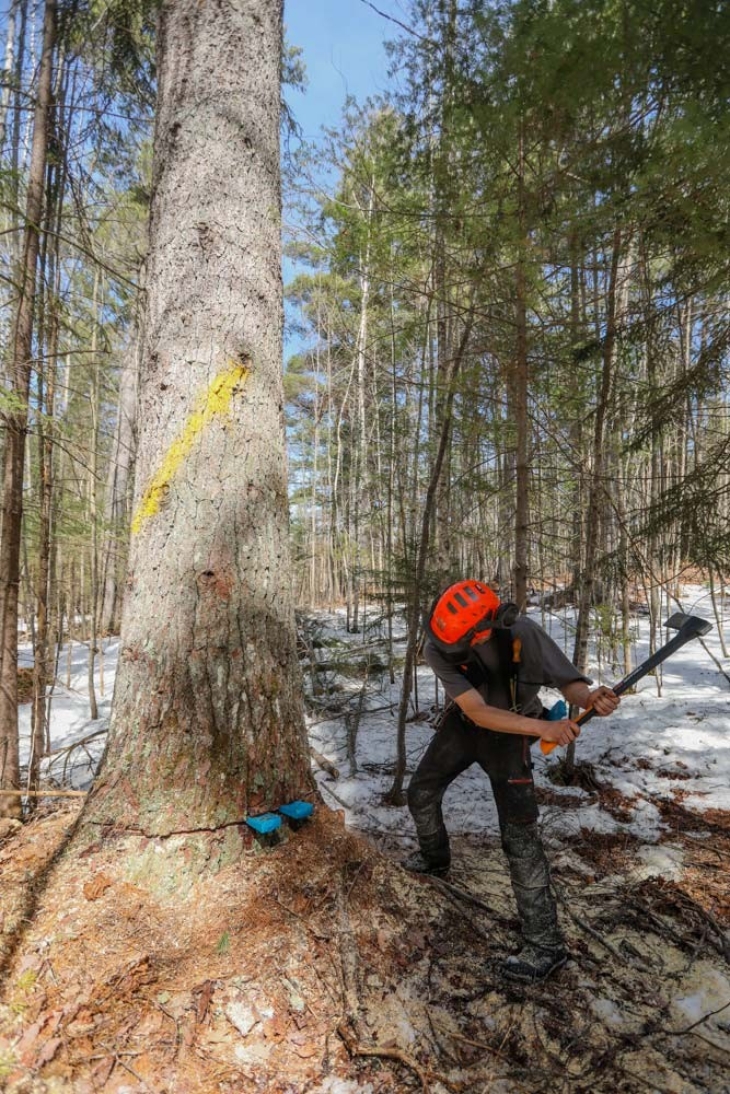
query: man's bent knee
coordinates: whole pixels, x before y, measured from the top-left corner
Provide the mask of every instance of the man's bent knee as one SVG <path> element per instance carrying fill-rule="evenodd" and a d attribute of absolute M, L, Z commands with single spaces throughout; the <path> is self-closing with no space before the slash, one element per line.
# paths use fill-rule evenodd
<path fill-rule="evenodd" d="M 438 809 L 440 798 L 439 789 L 418 783 L 416 776 L 407 789 L 407 802 L 410 812 L 414 816 L 431 813 L 434 809 Z"/>

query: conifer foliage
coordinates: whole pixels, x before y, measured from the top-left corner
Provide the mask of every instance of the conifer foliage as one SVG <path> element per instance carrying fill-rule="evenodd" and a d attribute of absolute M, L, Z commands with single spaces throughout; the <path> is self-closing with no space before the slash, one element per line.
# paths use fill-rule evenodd
<path fill-rule="evenodd" d="M 289 305 L 301 339 L 288 364 L 290 426 L 294 443 L 294 513 L 301 597 L 313 604 L 346 595 L 353 627 L 363 589 L 425 607 L 434 589 L 454 576 L 477 572 L 523 605 L 533 587 L 579 607 L 575 658 L 584 664 L 590 630 L 600 624 L 625 646 L 632 602 L 648 601 L 656 624 L 660 598 L 689 564 L 720 576 L 727 571 L 730 437 L 728 413 L 727 224 L 728 115 L 730 19 L 724 5 L 517 0 L 496 6 L 465 0 L 418 0 L 392 53 L 398 91 L 349 112 L 329 152 L 340 178 L 333 198 L 304 202 L 290 250 L 301 271 L 289 288 Z"/>

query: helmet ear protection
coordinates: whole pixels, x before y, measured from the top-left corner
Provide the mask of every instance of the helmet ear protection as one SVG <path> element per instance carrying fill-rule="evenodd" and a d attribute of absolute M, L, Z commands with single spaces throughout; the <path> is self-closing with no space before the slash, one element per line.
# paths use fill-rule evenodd
<path fill-rule="evenodd" d="M 507 628 L 513 625 L 520 613 L 516 604 L 509 602 L 502 603 L 493 591 L 482 583 L 474 580 L 465 580 L 450 586 L 436 597 L 424 621 L 424 632 L 441 653 L 457 664 L 467 659 L 473 644 L 488 637 L 492 630 Z"/>

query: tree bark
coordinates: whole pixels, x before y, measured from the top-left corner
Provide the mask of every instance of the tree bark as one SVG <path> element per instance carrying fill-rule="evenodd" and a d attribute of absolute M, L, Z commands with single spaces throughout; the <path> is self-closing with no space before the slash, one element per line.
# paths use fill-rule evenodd
<path fill-rule="evenodd" d="M 525 201 L 524 135 L 522 122 L 519 135 L 518 198 L 518 254 L 515 275 L 515 306 L 516 348 L 514 368 L 509 385 L 512 397 L 511 415 L 515 430 L 515 551 L 512 578 L 512 595 L 522 613 L 527 608 L 529 509 L 529 444 L 528 395 L 530 382 L 528 356 L 527 287 L 526 267 L 528 246 Z"/>
<path fill-rule="evenodd" d="M 7 117 L 12 85 L 11 76 L 14 66 L 16 24 L 16 15 L 20 0 L 12 0 L 7 17 L 5 57 L 3 67 L 5 75 L 4 85 L 0 91 L 0 150 L 2 150 L 5 142 Z"/>
<path fill-rule="evenodd" d="M 103 588 L 101 612 L 101 628 L 104 633 L 119 633 L 123 600 L 124 573 L 128 556 L 131 497 L 137 444 L 137 406 L 140 364 L 140 349 L 143 337 L 141 323 L 137 320 L 134 324 L 129 343 L 124 352 L 120 376 L 115 429 L 106 487 L 104 519 L 108 534 L 103 565 Z"/>
<path fill-rule="evenodd" d="M 55 409 L 55 386 L 60 319 L 59 306 L 58 232 L 55 232 L 48 259 L 48 284 L 44 302 L 46 361 L 38 376 L 38 404 L 39 414 L 37 423 L 39 518 L 37 568 L 35 595 L 36 629 L 34 645 L 32 714 L 31 719 L 31 753 L 28 766 L 27 788 L 37 790 L 39 786 L 41 760 L 47 750 L 47 719 L 46 696 L 49 673 L 50 593 L 52 542 L 52 520 L 54 485 L 53 455 L 54 441 L 51 424 Z M 49 186 L 47 215 L 49 220 L 54 199 L 53 187 Z M 57 222 L 58 209 L 54 207 L 54 218 Z"/>
<path fill-rule="evenodd" d="M 104 310 L 104 281 L 102 271 L 96 268 L 92 300 L 91 373 L 90 407 L 91 413 L 91 429 L 88 474 L 88 513 L 90 530 L 89 561 L 90 584 L 89 607 L 89 632 L 87 674 L 90 720 L 98 720 L 98 706 L 94 679 L 98 634 L 99 600 L 99 541 L 97 486 L 101 407 L 100 383 L 99 332 Z"/>
<path fill-rule="evenodd" d="M 430 548 L 430 531 L 436 496 L 443 469 L 444 461 L 450 438 L 453 406 L 458 375 L 469 345 L 474 316 L 472 302 L 466 317 L 464 329 L 447 378 L 448 387 L 445 396 L 439 443 L 430 472 L 429 480 L 421 516 L 421 529 L 416 554 L 414 580 L 406 610 L 407 635 L 402 688 L 398 714 L 396 763 L 393 783 L 383 798 L 386 804 L 399 805 L 405 804 L 403 788 L 407 760 L 405 742 L 405 729 L 409 703 L 412 691 L 419 631 L 419 617 L 423 588 Z"/>
<path fill-rule="evenodd" d="M 64 211 L 64 197 L 68 173 L 68 143 L 62 137 L 69 132 L 63 121 L 70 68 L 66 63 L 66 55 L 61 51 L 57 66 L 57 81 L 54 93 L 54 132 L 59 135 L 57 158 L 47 172 L 45 222 L 48 228 L 43 244 L 42 254 L 41 283 L 45 285 L 43 296 L 43 321 L 37 323 L 39 341 L 45 345 L 45 361 L 38 365 L 38 414 L 36 419 L 39 505 L 38 552 L 35 598 L 36 626 L 33 668 L 33 692 L 31 724 L 31 749 L 26 787 L 35 791 L 39 788 L 41 759 L 50 750 L 48 682 L 53 678 L 50 649 L 52 591 L 54 578 L 54 557 L 57 547 L 53 534 L 53 522 L 55 498 L 55 436 L 53 426 L 56 409 L 56 387 L 61 319 L 60 305 L 62 272 L 60 259 L 61 227 Z M 33 810 L 35 799 L 29 798 L 28 809 Z"/>
<path fill-rule="evenodd" d="M 611 259 L 606 298 L 605 335 L 603 340 L 602 369 L 595 413 L 586 522 L 586 539 L 583 566 L 580 579 L 577 616 L 572 661 L 581 673 L 585 673 L 588 661 L 591 607 L 594 601 L 595 567 L 598 556 L 601 509 L 607 497 L 605 474 L 605 431 L 614 375 L 618 320 L 618 299 L 621 250 L 624 243 L 622 228 L 616 227 L 613 233 Z M 574 769 L 576 745 L 575 740 L 568 748 L 566 754 L 566 769 L 569 776 Z M 577 716 L 577 708 L 571 707 L 571 716 Z"/>
<path fill-rule="evenodd" d="M 279 144 L 281 0 L 237 0 L 223 7 L 213 0 L 166 0 L 161 7 L 158 46 L 159 82 L 155 135 L 145 343 L 141 374 L 140 430 L 130 562 L 108 754 L 86 814 L 86 822 L 108 821 L 153 834 L 215 830 L 314 791 L 303 717 L 291 591 L 282 399 Z"/>
<path fill-rule="evenodd" d="M 612 384 L 617 330 L 617 297 L 622 241 L 622 229 L 616 228 L 613 234 L 611 261 L 608 285 L 601 376 L 594 421 L 591 473 L 587 511 L 585 552 L 581 579 L 574 649 L 572 661 L 579 670 L 584 673 L 587 666 L 590 612 L 594 596 L 594 570 L 598 552 L 601 506 L 605 499 L 604 456 L 605 424 Z"/>

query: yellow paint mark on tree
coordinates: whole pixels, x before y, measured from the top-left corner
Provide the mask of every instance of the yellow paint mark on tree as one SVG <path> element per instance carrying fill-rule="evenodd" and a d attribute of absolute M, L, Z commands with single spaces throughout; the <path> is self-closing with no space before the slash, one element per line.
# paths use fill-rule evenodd
<path fill-rule="evenodd" d="M 191 451 L 198 437 L 215 417 L 222 417 L 228 412 L 233 395 L 238 385 L 246 379 L 250 371 L 247 367 L 231 362 L 228 367 L 220 372 L 214 379 L 187 420 L 180 435 L 171 445 L 143 497 L 132 520 L 132 534 L 138 533 L 146 519 L 155 515 L 160 509 L 168 492 L 171 481 Z"/>

